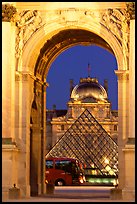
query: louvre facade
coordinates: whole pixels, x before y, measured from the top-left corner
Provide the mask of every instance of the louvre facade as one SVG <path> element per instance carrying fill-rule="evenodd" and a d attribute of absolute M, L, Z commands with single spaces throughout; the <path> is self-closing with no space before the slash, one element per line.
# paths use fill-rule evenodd
<path fill-rule="evenodd" d="M 46 157 L 51 156 L 61 157 L 61 156 L 77 158 L 88 168 L 94 168 L 97 174 L 110 175 L 118 175 L 118 150 L 117 141 L 118 121 L 117 112 L 111 110 L 111 104 L 108 99 L 107 89 L 108 89 L 106 81 L 104 81 L 104 87 L 97 82 L 99 81 L 95 78 L 88 77 L 86 78 L 81 78 L 79 84 L 73 87 L 71 82 L 71 88 L 70 99 L 68 103 L 68 110 L 61 111 L 55 109 L 55 108 L 51 111 L 47 112 L 47 147 L 46 151 L 47 153 Z"/>

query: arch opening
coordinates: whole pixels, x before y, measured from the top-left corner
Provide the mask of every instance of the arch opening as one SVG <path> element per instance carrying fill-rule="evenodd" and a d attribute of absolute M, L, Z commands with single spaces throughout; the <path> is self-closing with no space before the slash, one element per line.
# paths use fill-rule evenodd
<path fill-rule="evenodd" d="M 52 63 L 58 56 L 60 54 L 67 49 L 73 47 L 77 45 L 83 45 L 85 46 L 96 45 L 105 49 L 114 55 L 114 53 L 112 49 L 108 43 L 102 38 L 96 34 L 92 32 L 84 30 L 76 29 L 67 29 L 69 30 L 64 30 L 55 35 L 45 43 L 43 47 L 40 49 L 40 53 L 37 59 L 34 71 L 34 74 L 37 80 L 39 78 L 41 82 L 45 82 L 46 79 Z M 43 104 L 41 93 L 43 96 L 44 92 L 41 92 L 44 89 L 42 83 L 40 86 L 39 80 L 37 82 L 35 81 L 38 85 L 38 89 L 35 87 L 38 90 L 34 91 L 37 92 L 41 91 L 40 95 L 36 94 L 37 96 L 37 100 L 42 102 L 41 103 Z M 39 132 L 39 136 L 40 134 L 41 136 L 40 142 L 42 142 L 42 136 L 44 133 L 44 129 L 41 129 L 41 125 L 39 125 L 37 132 Z M 43 114 L 46 110 L 42 107 L 41 106 L 40 113 L 40 117 L 42 121 L 43 119 Z M 31 131 L 31 137 L 33 137 L 33 133 Z M 36 188 L 38 192 L 38 187 L 36 187 Z M 41 163 L 43 162 L 42 160 Z M 30 174 L 31 176 L 31 171 Z M 42 175 L 41 178 L 42 180 Z"/>
<path fill-rule="evenodd" d="M 73 86 L 75 83 L 75 85 L 79 83 L 80 78 L 87 77 L 90 75 L 90 77 L 97 78 L 100 84 L 104 85 L 106 79 L 108 86 L 107 90 L 109 98 L 109 101 L 113 102 L 112 104 L 112 108 L 117 110 L 117 78 L 114 72 L 117 68 L 117 64 L 115 56 L 103 48 L 100 47 L 95 45 L 84 46 L 82 45 L 76 45 L 62 52 L 54 61 L 51 65 L 51 66 L 46 79 L 49 85 L 46 92 L 47 94 L 47 109 L 52 109 L 52 105 L 55 104 L 57 108 L 66 109 L 67 105 L 68 100 L 69 102 L 70 92 L 70 81 L 72 78 L 73 82 Z M 58 93 L 58 97 L 54 98 L 55 94 L 53 93 Z M 88 67 L 88 63 L 90 68 L 90 73 L 89 75 Z M 62 97 L 64 97 L 64 100 L 61 100 Z M 63 103 L 62 101 L 64 101 L 64 105 Z"/>
<path fill-rule="evenodd" d="M 96 34 L 89 31 L 77 29 L 67 29 L 69 30 L 65 30 L 61 31 L 50 39 L 50 40 L 47 41 L 41 49 L 35 66 L 35 70 L 34 72 L 35 76 L 39 78 L 41 75 L 42 77 L 42 79 L 46 78 L 47 75 L 51 64 L 60 53 L 68 48 L 69 48 L 75 45 L 97 45 L 104 48 L 110 52 L 114 55 L 114 53 L 112 49 L 108 43 L 106 41 Z"/>

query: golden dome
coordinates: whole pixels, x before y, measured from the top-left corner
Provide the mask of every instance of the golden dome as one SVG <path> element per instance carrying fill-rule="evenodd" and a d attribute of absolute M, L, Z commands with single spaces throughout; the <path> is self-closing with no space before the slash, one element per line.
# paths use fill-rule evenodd
<path fill-rule="evenodd" d="M 73 90 L 72 91 L 71 95 L 71 99 L 75 101 L 82 101 L 86 99 L 86 98 L 90 98 L 94 100 L 96 102 L 100 101 L 105 102 L 109 101 L 108 100 L 107 93 L 104 87 L 99 84 L 97 79 L 96 78 L 92 78 L 88 77 L 89 78 L 83 78 L 81 79 L 79 84 L 75 86 Z"/>

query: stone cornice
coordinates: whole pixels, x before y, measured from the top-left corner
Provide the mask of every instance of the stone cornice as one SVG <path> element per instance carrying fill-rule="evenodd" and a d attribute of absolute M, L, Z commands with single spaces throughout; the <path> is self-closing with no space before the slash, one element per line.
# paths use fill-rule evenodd
<path fill-rule="evenodd" d="M 17 71 L 16 70 L 15 77 L 15 81 L 28 81 L 29 79 L 30 78 L 31 78 L 36 82 L 40 84 L 46 86 L 44 87 L 48 87 L 50 85 L 46 82 L 44 82 L 39 79 L 35 76 L 34 77 L 33 73 L 29 72 L 25 71 L 27 72 Z"/>
<path fill-rule="evenodd" d="M 17 11 L 16 12 L 16 8 L 9 4 L 2 4 L 2 21 L 4 22 L 8 22 L 12 21 L 12 19 L 14 15 Z"/>

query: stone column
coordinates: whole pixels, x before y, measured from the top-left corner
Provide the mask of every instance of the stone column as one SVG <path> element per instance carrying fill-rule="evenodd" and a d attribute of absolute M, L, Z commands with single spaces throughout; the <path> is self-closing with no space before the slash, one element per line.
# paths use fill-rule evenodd
<path fill-rule="evenodd" d="M 40 194 L 41 194 L 41 109 L 40 111 L 41 103 L 41 86 L 38 85 L 36 78 L 33 85 L 34 98 L 33 96 L 32 101 L 32 102 L 30 106 L 31 113 L 30 114 L 31 119 L 30 138 L 30 195 L 32 196 L 36 196 Z"/>
<path fill-rule="evenodd" d="M 15 184 L 16 185 L 18 181 L 18 176 L 17 165 L 19 149 L 17 147 L 15 139 L 15 41 L 16 33 L 15 35 L 16 28 L 13 17 L 16 12 L 16 10 L 12 5 L 8 4 L 2 4 L 2 199 L 4 200 L 8 198 L 9 189 Z"/>
<path fill-rule="evenodd" d="M 15 133 L 16 133 L 15 137 L 17 145 L 19 149 L 19 154 L 17 164 L 18 162 L 17 172 L 18 170 L 18 189 L 19 187 L 21 193 L 21 197 L 26 197 L 30 196 L 30 112 L 33 95 L 33 90 L 34 86 L 33 83 L 34 79 L 33 78 L 29 72 L 19 71 L 21 72 L 16 72 L 16 78 L 15 76 L 16 82 L 16 98 L 15 103 L 16 101 L 15 122 L 16 120 L 15 129 Z"/>
<path fill-rule="evenodd" d="M 46 84 L 42 81 L 41 81 L 37 79 L 35 81 L 34 90 L 35 94 L 34 95 L 34 99 L 32 105 L 32 109 L 31 114 L 32 120 L 30 140 L 30 181 L 31 191 L 31 195 L 34 196 L 47 193 L 46 192 L 45 175 L 45 160 L 46 132 L 46 128 L 45 124 L 46 118 Z"/>
<path fill-rule="evenodd" d="M 129 84 L 127 80 L 124 87 L 124 82 L 120 83 L 120 79 L 117 87 L 119 87 L 118 91 L 119 111 L 118 109 L 119 118 L 118 116 L 119 122 L 118 121 L 119 129 L 119 141 L 118 145 L 119 151 L 119 188 L 122 189 L 122 197 L 124 200 L 133 201 L 135 200 L 135 2 L 127 2 L 128 7 L 127 11 L 130 16 L 130 28 L 129 61 L 129 71 L 116 71 L 117 76 L 118 74 L 118 78 L 119 80 L 123 74 L 123 77 L 127 72 L 127 77 L 129 77 Z M 127 101 L 127 97 L 129 98 Z"/>
<path fill-rule="evenodd" d="M 42 157 L 41 162 L 42 162 L 41 169 L 41 181 L 42 187 L 41 191 L 42 189 L 41 193 L 44 194 L 46 193 L 46 188 L 45 179 L 46 181 L 45 174 L 45 161 L 46 145 L 46 89 L 48 85 L 46 82 L 42 85 L 42 125 L 41 140 L 42 144 L 41 145 L 41 153 Z"/>
<path fill-rule="evenodd" d="M 129 96 L 129 119 L 130 117 L 129 124 L 129 138 L 135 138 L 135 21 L 133 18 L 130 22 L 130 48 L 129 65 L 129 85 L 130 89 Z"/>
<path fill-rule="evenodd" d="M 119 175 L 119 188 L 122 190 L 125 184 L 125 173 L 124 175 L 125 169 L 125 165 L 124 158 L 123 149 L 127 140 L 128 135 L 129 131 L 129 110 L 129 90 L 128 92 L 129 84 L 129 74 L 128 70 L 116 70 L 115 72 L 118 78 L 118 157 Z"/>
<path fill-rule="evenodd" d="M 15 87 L 15 41 L 16 33 L 15 35 L 16 28 L 15 24 L 12 20 L 12 16 L 13 16 L 16 10 L 14 7 L 9 4 L 4 4 L 6 5 L 2 5 L 2 138 L 5 138 L 4 141 L 14 141 L 14 135 L 15 137 L 14 128 L 14 115 L 15 107 L 14 109 Z"/>
<path fill-rule="evenodd" d="M 130 44 L 129 63 L 129 130 L 128 139 L 124 148 L 123 149 L 125 164 L 125 184 L 123 190 L 123 198 L 127 200 L 135 200 L 135 19 L 131 19 L 130 22 Z"/>

